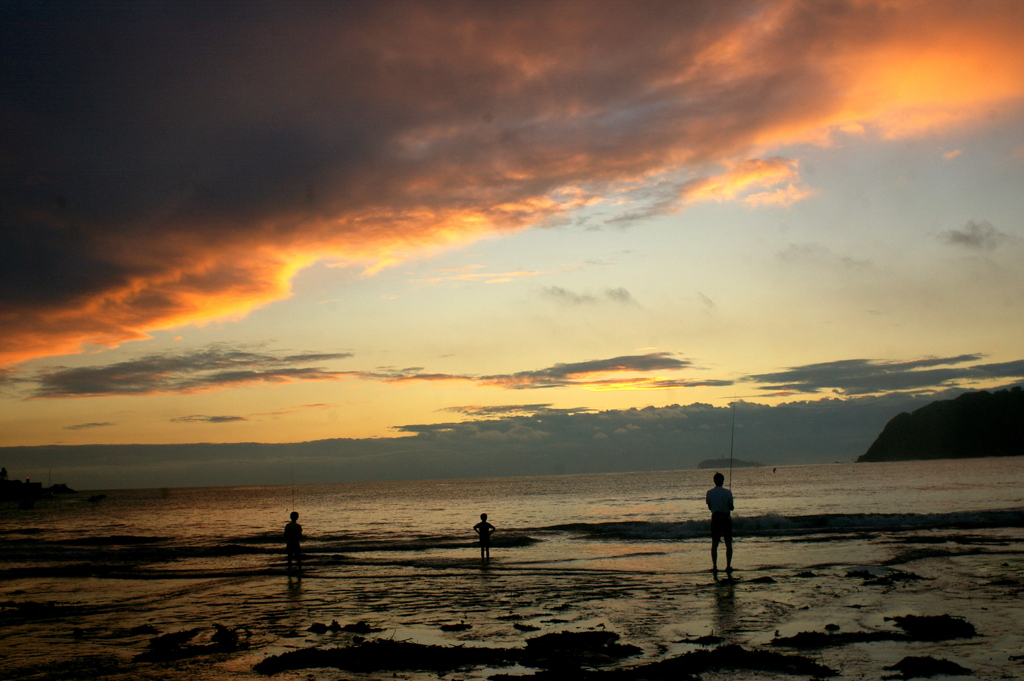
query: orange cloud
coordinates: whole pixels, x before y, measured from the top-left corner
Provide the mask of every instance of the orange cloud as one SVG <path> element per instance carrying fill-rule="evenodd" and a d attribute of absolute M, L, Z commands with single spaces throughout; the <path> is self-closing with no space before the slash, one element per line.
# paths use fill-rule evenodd
<path fill-rule="evenodd" d="M 753 207 L 790 204 L 809 195 L 793 161 L 770 156 L 780 146 L 803 142 L 828 144 L 837 132 L 895 138 L 1018 114 L 1024 97 L 1024 4 L 1003 2 L 907 1 L 710 0 L 696 3 L 489 5 L 451 7 L 422 3 L 290 7 L 286 14 L 269 5 L 239 13 L 234 6 L 211 2 L 182 16 L 71 7 L 57 17 L 19 13 L 4 28 L 25 39 L 7 43 L 0 109 L 6 128 L 0 190 L 5 198 L 0 210 L 0 364 L 142 339 L 155 330 L 236 317 L 288 295 L 295 273 L 319 260 L 364 266 L 367 274 L 434 250 L 540 225 L 602 198 L 636 198 L 629 192 L 721 164 L 727 171 L 675 189 L 687 201 L 742 201 Z"/>
<path fill-rule="evenodd" d="M 811 191 L 800 183 L 796 160 L 775 157 L 764 159 L 753 159 L 738 164 L 728 172 L 687 183 L 682 189 L 682 199 L 687 202 L 736 200 L 739 195 L 744 194 L 742 201 L 754 206 L 773 205 L 787 205 L 811 195 Z M 746 193 L 761 187 L 767 191 Z"/>

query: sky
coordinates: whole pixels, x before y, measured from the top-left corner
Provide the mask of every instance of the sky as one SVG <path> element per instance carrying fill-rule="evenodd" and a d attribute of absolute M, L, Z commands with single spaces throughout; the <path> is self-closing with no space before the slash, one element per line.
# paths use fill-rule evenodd
<path fill-rule="evenodd" d="M 708 2 L 338 3 L 4 3 L 0 20 L 0 446 L 309 442 L 334 438 L 396 442 L 466 427 L 506 434 L 529 415 L 558 415 L 580 424 L 637 410 L 707 405 L 723 424 L 731 403 L 863 415 L 865 400 L 901 408 L 959 392 L 1021 384 L 1024 369 L 1024 4 L 1008 1 L 721 1 Z M 855 447 L 829 447 L 826 438 L 794 459 L 831 461 L 871 442 L 862 434 Z M 876 434 L 886 419 L 873 411 L 861 431 Z M 412 457 L 418 475 L 432 476 L 430 464 Z"/>

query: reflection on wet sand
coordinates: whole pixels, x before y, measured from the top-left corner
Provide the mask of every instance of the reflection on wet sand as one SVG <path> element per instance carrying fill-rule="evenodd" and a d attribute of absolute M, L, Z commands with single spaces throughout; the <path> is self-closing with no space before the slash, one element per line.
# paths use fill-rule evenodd
<path fill-rule="evenodd" d="M 724 637 L 735 629 L 737 620 L 736 616 L 735 581 L 732 577 L 720 578 L 715 574 L 715 587 L 713 591 L 714 623 L 714 630 L 717 635 Z"/>

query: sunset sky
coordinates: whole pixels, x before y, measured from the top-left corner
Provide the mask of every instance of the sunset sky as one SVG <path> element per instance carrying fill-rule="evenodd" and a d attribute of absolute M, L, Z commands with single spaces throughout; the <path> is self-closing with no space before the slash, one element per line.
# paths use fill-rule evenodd
<path fill-rule="evenodd" d="M 1024 2 L 756 1 L 661 3 L 6 3 L 0 19 L 0 445 L 306 441 L 400 436 L 399 428 L 545 410 L 585 412 L 742 400 L 764 404 L 1013 385 L 1024 375 Z"/>

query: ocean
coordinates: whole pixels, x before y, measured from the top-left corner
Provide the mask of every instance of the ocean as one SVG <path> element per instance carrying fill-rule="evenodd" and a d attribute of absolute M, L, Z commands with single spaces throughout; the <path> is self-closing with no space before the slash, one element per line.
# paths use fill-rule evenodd
<path fill-rule="evenodd" d="M 9 503 L 0 508 L 1 679 L 30 678 L 266 678 L 252 668 L 266 657 L 310 647 L 353 645 L 351 632 L 309 632 L 313 623 L 368 623 L 392 639 L 439 645 L 517 646 L 532 636 L 561 631 L 612 631 L 644 653 L 617 666 L 641 664 L 688 652 L 696 637 L 713 635 L 751 649 L 777 649 L 771 640 L 829 624 L 873 632 L 891 626 L 884 617 L 910 614 L 967 616 L 986 638 L 953 643 L 865 643 L 827 648 L 819 656 L 843 677 L 879 676 L 906 648 L 956 657 L 979 678 L 1019 678 L 1024 666 L 1012 657 L 1024 654 L 1019 626 L 1024 579 L 1020 560 L 1024 522 L 1024 457 L 969 460 L 735 468 L 729 485 L 735 494 L 735 579 L 716 581 L 709 572 L 709 515 L 703 500 L 714 470 L 691 470 L 515 478 L 106 491 L 104 500 L 88 501 L 94 490 L 43 501 L 27 512 Z M 198 647 L 179 660 L 146 660 L 152 637 L 196 628 L 195 641 L 210 641 L 215 623 L 246 634 L 237 651 Z M 302 577 L 284 572 L 283 528 L 292 509 L 300 513 L 305 561 Z M 497 528 L 488 564 L 481 563 L 472 528 L 484 511 Z M 532 674 L 535 669 L 470 667 L 459 671 L 459 678 L 486 678 L 497 673 Z M 317 678 L 351 678 L 351 672 L 317 668 Z M 705 678 L 750 678 L 741 671 L 720 670 Z M 437 678 L 436 672 L 410 669 L 403 678 Z M 393 672 L 362 671 L 360 678 L 391 678 Z M 303 670 L 283 672 L 280 678 L 308 678 Z M 452 623 L 468 625 L 460 631 L 441 631 Z M 867 573 L 882 583 L 865 586 Z"/>

